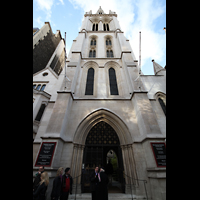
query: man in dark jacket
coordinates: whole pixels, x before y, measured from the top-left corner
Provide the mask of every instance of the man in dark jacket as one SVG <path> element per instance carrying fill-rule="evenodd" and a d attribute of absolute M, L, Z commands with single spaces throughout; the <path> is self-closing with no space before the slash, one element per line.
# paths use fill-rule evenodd
<path fill-rule="evenodd" d="M 100 173 L 100 180 L 98 186 L 98 191 L 97 195 L 98 193 L 97 197 L 98 196 L 97 200 L 108 200 L 108 187 L 107 187 L 109 180 L 107 174 L 105 173 L 105 169 L 102 167 L 101 166 Z"/>
<path fill-rule="evenodd" d="M 44 166 L 40 166 L 39 169 L 40 170 L 36 173 L 36 177 L 33 183 L 33 191 L 36 191 L 37 188 L 39 183 L 41 180 L 40 178 L 42 173 L 44 172 Z"/>
<path fill-rule="evenodd" d="M 92 200 L 97 200 L 97 196 L 98 186 L 99 181 L 98 174 L 99 174 L 98 171 L 98 166 L 97 168 L 96 166 L 95 171 L 92 172 L 90 176 L 90 184 L 91 182 L 90 187 L 90 189 L 92 193 Z"/>
<path fill-rule="evenodd" d="M 71 176 L 70 175 L 70 168 L 66 168 L 65 170 L 65 174 L 62 177 L 62 186 L 60 200 L 68 200 L 69 193 L 72 194 L 72 188 L 73 180 Z"/>
<path fill-rule="evenodd" d="M 62 186 L 62 179 L 61 181 L 62 175 L 61 175 L 59 176 L 58 176 L 54 179 L 53 184 L 53 186 L 51 194 L 51 199 L 54 200 L 58 200 L 59 196 L 60 197 Z"/>

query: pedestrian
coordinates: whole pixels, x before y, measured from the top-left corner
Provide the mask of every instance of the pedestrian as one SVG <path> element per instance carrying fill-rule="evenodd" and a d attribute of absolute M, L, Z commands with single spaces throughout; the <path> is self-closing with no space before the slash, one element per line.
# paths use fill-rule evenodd
<path fill-rule="evenodd" d="M 40 166 L 38 172 L 36 173 L 36 177 L 33 183 L 33 191 L 35 191 L 39 185 L 40 180 L 41 181 L 40 177 L 41 175 L 44 171 L 44 166 Z"/>
<path fill-rule="evenodd" d="M 71 176 L 70 175 L 70 168 L 66 168 L 65 170 L 65 174 L 62 177 L 62 186 L 60 200 L 68 200 L 69 193 L 72 194 L 72 188 L 73 180 Z"/>
<path fill-rule="evenodd" d="M 62 182 L 62 175 L 64 171 L 63 167 L 60 167 L 57 171 L 56 177 L 55 178 L 53 182 L 53 185 L 51 195 L 51 200 L 58 200 L 58 197 L 59 199 L 61 192 L 61 190 L 62 186 L 61 188 Z"/>
<path fill-rule="evenodd" d="M 98 174 L 99 176 L 98 170 L 99 170 L 97 166 L 94 171 L 91 173 L 90 178 L 90 188 L 92 195 L 92 200 L 97 200 L 97 196 L 98 186 L 99 180 L 98 176 L 99 178 Z"/>
<path fill-rule="evenodd" d="M 107 174 L 106 175 L 105 170 L 102 166 L 100 169 L 100 180 L 98 186 L 98 199 L 96 200 L 108 200 L 108 186 L 109 180 Z"/>
<path fill-rule="evenodd" d="M 46 198 L 45 196 L 48 184 L 49 184 L 49 177 L 47 172 L 43 172 L 40 177 L 41 180 L 38 187 L 37 188 L 33 193 L 33 199 L 36 200 L 45 200 Z"/>
<path fill-rule="evenodd" d="M 111 159 L 109 159 L 108 163 L 105 168 L 105 172 L 108 176 L 108 177 L 110 181 L 112 186 L 112 177 L 113 171 L 114 173 L 113 167 L 111 163 Z"/>

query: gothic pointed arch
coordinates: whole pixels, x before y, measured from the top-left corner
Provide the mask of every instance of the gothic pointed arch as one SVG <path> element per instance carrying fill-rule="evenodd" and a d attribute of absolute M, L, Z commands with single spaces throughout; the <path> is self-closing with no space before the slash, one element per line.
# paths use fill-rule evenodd
<path fill-rule="evenodd" d="M 79 161 L 83 159 L 83 153 L 86 146 L 86 140 L 88 135 L 92 129 L 94 127 L 99 124 L 106 124 L 111 127 L 112 130 L 114 130 L 116 138 L 118 138 L 119 141 L 117 145 L 121 149 L 122 153 L 123 164 L 122 165 L 124 169 L 125 174 L 126 174 L 131 177 L 137 178 L 136 167 L 134 160 L 133 150 L 132 146 L 133 142 L 129 129 L 122 119 L 115 113 L 108 109 L 104 108 L 100 108 L 96 110 L 95 110 L 84 117 L 79 124 L 75 132 L 73 140 L 74 147 L 73 152 L 72 167 L 73 175 L 74 177 L 78 176 L 81 172 L 81 169 L 82 165 Z M 125 179 L 126 184 L 136 184 L 135 182 L 126 178 Z M 80 184 L 82 180 L 78 179 L 78 184 Z M 115 141 L 117 140 L 113 140 L 113 142 Z M 79 166 L 77 167 L 74 166 Z"/>
<path fill-rule="evenodd" d="M 154 96 L 154 97 L 156 100 L 157 101 L 158 101 L 161 108 L 162 108 L 163 112 L 165 115 L 166 117 L 166 94 L 163 94 L 165 93 L 158 91 L 160 92 L 157 92 Z"/>
<path fill-rule="evenodd" d="M 119 137 L 120 145 L 131 144 L 132 142 L 132 138 L 128 128 L 121 118 L 115 113 L 109 110 L 104 108 L 100 108 L 92 112 L 86 116 L 85 117 L 80 123 L 79 126 L 78 126 L 74 136 L 73 142 L 78 144 L 85 145 L 86 139 L 87 136 L 91 128 L 98 123 L 102 121 L 106 122 L 108 124 L 114 129 L 118 136 Z"/>

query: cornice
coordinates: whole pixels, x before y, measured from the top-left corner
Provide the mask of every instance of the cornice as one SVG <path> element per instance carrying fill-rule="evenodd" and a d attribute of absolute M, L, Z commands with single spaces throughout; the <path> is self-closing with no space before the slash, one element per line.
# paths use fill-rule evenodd
<path fill-rule="evenodd" d="M 86 16 L 92 17 L 96 16 L 95 17 L 97 16 L 100 17 L 101 15 L 101 17 L 105 16 L 106 17 L 110 17 L 114 16 L 117 17 L 117 14 L 86 14 L 83 16 L 88 17 Z"/>

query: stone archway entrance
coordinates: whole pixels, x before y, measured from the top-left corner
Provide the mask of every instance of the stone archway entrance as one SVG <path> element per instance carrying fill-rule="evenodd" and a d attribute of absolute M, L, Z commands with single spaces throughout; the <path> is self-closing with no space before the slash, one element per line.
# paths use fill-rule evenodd
<path fill-rule="evenodd" d="M 130 177 L 137 178 L 136 170 L 133 152 L 132 145 L 132 138 L 128 128 L 121 118 L 117 115 L 109 110 L 102 108 L 96 110 L 89 114 L 82 120 L 77 128 L 74 138 L 73 143 L 73 152 L 71 164 L 71 173 L 72 177 L 78 177 L 74 181 L 73 187 L 77 192 L 77 194 L 84 192 L 87 186 L 89 189 L 89 180 L 84 180 L 81 176 L 83 171 L 88 167 L 86 162 L 89 157 L 93 156 L 94 151 L 99 156 L 93 160 L 89 163 L 88 163 L 91 168 L 96 164 L 103 165 L 106 163 L 106 156 L 109 150 L 114 150 L 117 156 L 119 167 L 124 171 L 120 173 L 123 175 L 123 172 Z M 105 136 L 107 137 L 106 144 L 103 139 L 93 140 L 88 140 L 90 131 L 94 127 L 103 122 L 110 128 L 107 129 L 113 129 L 113 137 Z M 135 184 L 132 179 L 128 179 L 125 175 L 124 189 L 123 187 L 121 192 L 130 193 L 130 184 Z M 83 188 L 83 180 L 86 182 L 84 186 L 85 188 Z"/>
<path fill-rule="evenodd" d="M 110 172 L 108 162 L 108 158 L 107 156 L 109 151 L 114 151 L 117 157 L 117 169 L 115 166 L 115 170 L 113 170 L 112 174 L 109 175 L 110 179 L 113 180 L 109 185 L 109 191 L 112 192 L 112 191 L 119 192 L 125 192 L 124 184 L 124 180 L 122 172 L 123 172 L 123 165 L 122 152 L 120 146 L 120 142 L 118 137 L 115 131 L 110 125 L 103 121 L 101 121 L 91 128 L 86 139 L 84 152 L 83 159 L 83 173 L 81 183 L 81 188 L 83 193 L 88 192 L 90 192 L 90 178 L 89 180 L 90 175 L 97 165 L 100 169 L 100 167 L 104 166 L 105 168 L 106 173 L 109 174 Z"/>

